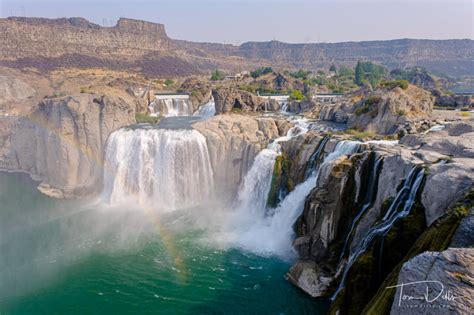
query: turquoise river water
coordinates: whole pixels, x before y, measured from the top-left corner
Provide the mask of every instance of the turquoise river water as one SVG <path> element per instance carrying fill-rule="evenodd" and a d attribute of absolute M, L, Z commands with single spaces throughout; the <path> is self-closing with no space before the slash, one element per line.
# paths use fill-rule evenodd
<path fill-rule="evenodd" d="M 174 213 L 158 220 L 149 213 L 136 211 L 102 209 L 98 204 L 82 204 L 72 201 L 53 200 L 39 193 L 27 175 L 0 173 L 0 314 L 243 314 L 324 314 L 327 305 L 309 298 L 284 279 L 285 274 L 292 262 L 273 257 L 260 256 L 229 247 L 216 246 L 210 241 L 207 229 L 195 227 L 191 219 L 182 213 Z"/>

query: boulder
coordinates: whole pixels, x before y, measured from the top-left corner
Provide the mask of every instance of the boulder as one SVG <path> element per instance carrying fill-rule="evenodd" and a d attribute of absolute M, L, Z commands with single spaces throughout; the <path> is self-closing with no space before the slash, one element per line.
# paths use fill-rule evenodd
<path fill-rule="evenodd" d="M 290 271 L 287 274 L 287 279 L 295 285 L 314 298 L 327 296 L 330 286 L 334 278 L 326 272 L 315 263 L 311 261 L 299 261 L 298 263 L 291 267 Z"/>

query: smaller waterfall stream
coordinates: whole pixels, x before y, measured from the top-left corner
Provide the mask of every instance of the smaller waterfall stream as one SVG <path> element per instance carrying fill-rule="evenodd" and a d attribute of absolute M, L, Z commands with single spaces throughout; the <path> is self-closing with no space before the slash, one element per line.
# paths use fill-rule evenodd
<path fill-rule="evenodd" d="M 214 99 L 211 99 L 209 102 L 199 107 L 198 110 L 193 113 L 194 116 L 200 116 L 208 118 L 214 116 L 216 112 L 215 103 Z"/>
<path fill-rule="evenodd" d="M 403 186 L 398 192 L 395 198 L 384 216 L 378 224 L 369 229 L 360 243 L 349 256 L 346 266 L 338 287 L 332 298 L 333 301 L 338 294 L 344 287 L 348 272 L 354 263 L 368 248 L 374 239 L 379 236 L 384 236 L 389 232 L 393 225 L 397 220 L 406 216 L 409 214 L 415 201 L 416 196 L 424 178 L 424 172 L 422 168 L 418 167 L 414 167 L 404 181 Z"/>
<path fill-rule="evenodd" d="M 150 115 L 151 116 L 173 117 L 178 116 L 186 116 L 190 115 L 190 111 L 189 100 L 187 99 L 168 98 L 164 99 L 156 100 L 149 105 Z"/>
<path fill-rule="evenodd" d="M 373 204 L 375 200 L 377 192 L 378 184 L 378 179 L 379 173 L 381 169 L 383 161 L 383 158 L 379 157 L 375 162 L 373 167 L 369 176 L 369 183 L 367 188 L 367 192 L 364 198 L 363 204 L 360 209 L 351 223 L 341 254 L 340 259 L 343 258 L 347 250 L 347 248 L 352 237 L 354 229 L 359 222 L 359 221 L 365 213 Z"/>
<path fill-rule="evenodd" d="M 307 126 L 302 121 L 290 130 L 286 136 L 280 138 L 263 151 L 258 154 L 251 169 L 244 180 L 244 184 L 239 194 L 237 212 L 237 222 L 245 222 L 245 224 L 238 224 L 237 229 L 239 229 L 237 242 L 240 247 L 254 252 L 272 254 L 288 257 L 294 254 L 294 250 L 291 244 L 294 236 L 293 225 L 303 210 L 306 198 L 317 184 L 320 171 L 334 160 L 343 155 L 350 155 L 358 150 L 360 142 L 352 141 L 340 141 L 334 151 L 326 156 L 321 163 L 317 163 L 327 141 L 323 139 L 316 150 L 315 162 L 311 169 L 307 171 L 308 175 L 304 182 L 296 186 L 271 213 L 266 209 L 267 199 L 270 188 L 275 160 L 279 153 L 279 147 L 278 142 L 287 140 L 296 135 L 307 131 Z"/>

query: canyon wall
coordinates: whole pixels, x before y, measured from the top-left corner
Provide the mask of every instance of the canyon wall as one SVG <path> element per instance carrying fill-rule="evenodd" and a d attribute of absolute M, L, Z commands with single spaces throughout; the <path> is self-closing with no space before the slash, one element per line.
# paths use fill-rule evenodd
<path fill-rule="evenodd" d="M 274 41 L 268 42 L 249 42 L 238 46 L 213 43 L 200 43 L 171 39 L 167 36 L 163 25 L 149 22 L 123 18 L 119 19 L 115 27 L 103 27 L 81 18 L 54 19 L 9 17 L 0 20 L 0 44 L 2 48 L 1 65 L 13 67 L 34 67 L 47 70 L 63 67 L 73 67 L 88 68 L 94 67 L 137 71 L 152 75 L 178 75 L 203 73 L 219 68 L 239 71 L 265 65 L 286 68 L 302 68 L 311 70 L 326 69 L 329 64 L 354 66 L 358 60 L 368 60 L 382 64 L 389 68 L 421 66 L 432 72 L 447 74 L 452 76 L 473 75 L 472 61 L 474 57 L 473 40 L 417 40 L 407 39 L 379 41 L 308 44 L 291 44 Z"/>

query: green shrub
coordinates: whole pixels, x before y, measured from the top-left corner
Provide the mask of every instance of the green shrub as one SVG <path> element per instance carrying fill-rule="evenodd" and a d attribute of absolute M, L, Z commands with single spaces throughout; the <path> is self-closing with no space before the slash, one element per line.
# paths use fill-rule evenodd
<path fill-rule="evenodd" d="M 362 106 L 358 107 L 355 111 L 355 114 L 358 116 L 367 113 L 371 111 L 373 106 L 380 103 L 382 100 L 382 98 L 381 97 L 377 95 L 373 95 L 373 96 L 368 97 L 364 102 Z"/>
<path fill-rule="evenodd" d="M 136 113 L 135 118 L 137 123 L 143 123 L 156 124 L 160 121 L 160 117 L 155 117 L 140 113 Z"/>
<path fill-rule="evenodd" d="M 225 74 L 224 72 L 217 69 L 212 73 L 210 80 L 211 79 L 213 81 L 220 81 L 224 79 L 225 78 Z"/>
<path fill-rule="evenodd" d="M 164 83 L 166 86 L 170 86 L 174 85 L 174 81 L 170 79 L 166 79 Z"/>
<path fill-rule="evenodd" d="M 374 96 L 371 96 L 365 100 L 364 104 L 370 106 L 380 103 L 382 100 L 381 96 L 376 95 L 372 95 Z"/>
<path fill-rule="evenodd" d="M 373 132 L 365 131 L 361 131 L 354 129 L 348 129 L 343 131 L 344 134 L 348 134 L 353 136 L 358 139 L 362 139 L 373 138 L 375 137 L 375 134 Z"/>
<path fill-rule="evenodd" d="M 303 93 L 301 91 L 297 90 L 293 90 L 290 95 L 290 99 L 293 100 L 301 101 L 304 97 Z"/>
<path fill-rule="evenodd" d="M 311 71 L 308 71 L 300 69 L 301 70 L 299 70 L 295 72 L 291 72 L 290 75 L 292 77 L 298 79 L 302 79 L 304 80 L 308 78 L 311 73 Z"/>
<path fill-rule="evenodd" d="M 256 78 L 263 75 L 270 73 L 273 73 L 273 69 L 270 67 L 262 67 L 258 69 L 257 70 L 251 71 L 250 76 L 255 79 Z"/>
<path fill-rule="evenodd" d="M 407 89 L 409 84 L 410 83 L 406 80 L 394 80 L 392 81 L 382 81 L 380 84 L 380 86 L 385 88 L 392 89 L 398 87 L 402 88 L 403 89 Z"/>

